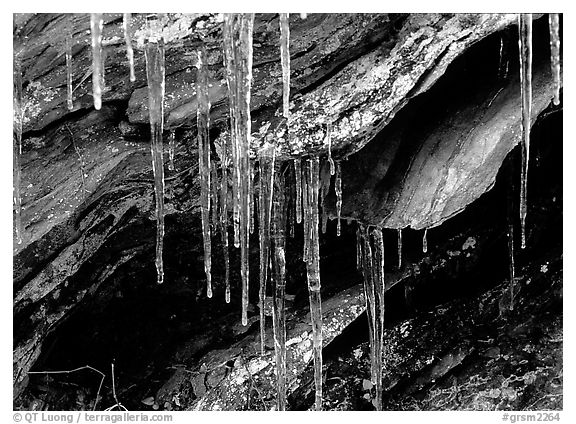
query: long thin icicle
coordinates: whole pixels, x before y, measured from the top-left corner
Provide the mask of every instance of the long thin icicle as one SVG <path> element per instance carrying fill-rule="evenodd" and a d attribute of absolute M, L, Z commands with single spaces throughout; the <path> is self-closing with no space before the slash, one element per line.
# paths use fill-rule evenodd
<path fill-rule="evenodd" d="M 104 67 L 102 49 L 102 47 L 103 13 L 92 13 L 91 16 L 92 63 L 92 72 L 93 90 L 94 106 L 96 110 L 100 110 L 102 103 L 101 97 L 105 82 L 104 77 Z"/>
<path fill-rule="evenodd" d="M 72 83 L 73 79 L 72 58 L 73 31 L 73 19 L 74 15 L 72 13 L 66 26 L 65 45 L 66 68 L 67 82 L 67 106 L 68 110 L 73 110 L 73 92 Z"/>
<path fill-rule="evenodd" d="M 398 265 L 398 269 L 401 269 L 402 265 L 402 229 L 398 229 L 397 232 L 397 247 Z"/>
<path fill-rule="evenodd" d="M 522 160 L 521 179 L 520 202 L 521 240 L 521 246 L 523 250 L 526 246 L 526 235 L 525 224 L 527 212 L 527 187 L 529 160 L 531 119 L 532 97 L 532 14 L 520 14 L 518 18 L 519 22 L 519 40 L 520 62 L 521 99 L 522 129 Z"/>
<path fill-rule="evenodd" d="M 130 69 L 130 81 L 133 82 L 136 80 L 135 74 L 134 63 L 134 56 L 133 49 L 129 32 L 130 25 L 131 19 L 131 13 L 123 13 L 123 26 L 124 38 L 126 46 L 126 51 Z"/>
<path fill-rule="evenodd" d="M 151 135 L 152 139 L 151 148 L 156 204 L 157 235 L 156 244 L 156 255 L 157 281 L 160 285 L 164 280 L 163 261 L 162 257 L 163 249 L 164 227 L 164 177 L 163 154 L 163 142 L 162 138 L 164 109 L 163 106 L 165 86 L 164 41 L 161 35 L 154 34 L 151 30 L 145 48 L 146 67 L 148 86 L 149 108 L 149 117 L 151 128 Z"/>
<path fill-rule="evenodd" d="M 211 175 L 210 181 L 211 181 L 210 193 L 211 203 L 211 221 L 210 225 L 212 233 L 217 233 L 219 226 L 219 189 L 220 185 L 218 179 L 218 175 L 216 163 L 215 158 L 211 158 L 211 165 L 210 169 Z"/>
<path fill-rule="evenodd" d="M 514 231 L 514 199 L 513 201 L 515 184 L 514 183 L 514 162 L 511 162 L 508 178 L 507 197 L 506 201 L 507 203 L 507 219 L 508 231 L 507 235 L 509 262 L 509 286 L 510 304 L 509 309 L 514 310 L 514 296 L 515 274 L 515 254 Z"/>
<path fill-rule="evenodd" d="M 241 250 L 242 308 L 242 325 L 247 325 L 249 277 L 248 255 L 249 239 L 249 220 L 250 170 L 249 151 L 251 132 L 250 100 L 251 94 L 253 50 L 252 41 L 254 14 L 225 14 L 223 34 L 224 38 L 224 51 L 230 108 L 231 122 L 232 157 L 233 173 L 233 194 L 235 237 L 235 244 L 239 243 Z"/>
<path fill-rule="evenodd" d="M 561 71 L 560 64 L 560 39 L 559 28 L 560 30 L 559 14 L 550 12 L 549 17 L 550 44 L 551 56 L 551 66 L 554 83 L 554 97 L 553 101 L 554 105 L 559 105 L 560 101 L 560 84 L 561 86 L 560 75 Z"/>
<path fill-rule="evenodd" d="M 272 204 L 274 193 L 274 178 L 275 156 L 275 149 L 273 145 L 263 149 L 259 154 L 259 216 L 258 220 L 259 224 L 259 239 L 260 261 L 259 299 L 260 319 L 260 339 L 261 353 L 265 354 L 265 310 L 264 306 L 266 294 L 266 287 L 267 283 L 270 253 L 270 232 Z"/>
<path fill-rule="evenodd" d="M 13 145 L 13 192 L 14 210 L 15 232 L 17 244 L 21 244 L 23 240 L 23 230 L 21 214 L 22 207 L 21 192 L 21 163 L 22 141 L 23 110 L 22 95 L 22 75 L 21 60 L 18 53 L 14 54 L 13 77 Z"/>
<path fill-rule="evenodd" d="M 363 225 L 359 225 L 359 230 L 358 234 L 360 241 L 360 249 L 361 271 L 363 278 L 364 290 L 365 296 L 366 310 L 368 321 L 370 352 L 371 366 L 371 382 L 376 385 L 375 360 L 375 318 L 376 314 L 375 307 L 376 302 L 375 297 L 374 279 L 372 274 L 374 269 L 372 248 L 370 243 L 369 230 Z"/>
<path fill-rule="evenodd" d="M 227 204 L 228 196 L 228 171 L 227 173 L 228 159 L 227 147 L 224 143 L 221 150 L 221 168 L 220 195 L 219 209 L 220 217 L 219 222 L 225 269 L 225 299 L 226 303 L 230 303 L 230 264 L 228 247 L 229 249 L 228 234 L 228 208 Z"/>
<path fill-rule="evenodd" d="M 315 395 L 315 410 L 322 410 L 322 317 L 320 288 L 321 290 L 320 271 L 319 234 L 318 201 L 319 183 L 319 160 L 317 156 L 309 160 L 306 179 L 307 181 L 306 188 L 308 192 L 308 196 L 307 204 L 304 211 L 304 221 L 308 224 L 309 238 L 308 255 L 306 264 L 313 338 L 314 377 L 316 394 Z M 305 234 L 305 239 L 308 238 Z"/>
<path fill-rule="evenodd" d="M 302 220 L 302 173 L 301 160 L 298 158 L 294 160 L 294 167 L 296 186 L 296 222 L 301 224 Z"/>
<path fill-rule="evenodd" d="M 342 187 L 341 168 L 341 164 L 339 160 L 336 164 L 335 188 L 336 200 L 337 224 L 337 236 L 340 236 L 341 232 L 341 220 L 342 198 Z"/>
<path fill-rule="evenodd" d="M 332 157 L 332 144 L 331 137 L 332 129 L 332 125 L 333 124 L 329 123 L 327 125 L 327 129 L 326 136 L 328 148 L 328 160 L 330 167 L 330 175 L 334 175 L 335 173 L 335 165 L 334 161 Z"/>
<path fill-rule="evenodd" d="M 303 250 L 303 261 L 308 263 L 309 257 L 310 235 L 310 221 L 311 220 L 307 219 L 309 207 L 309 196 L 310 194 L 308 178 L 309 160 L 305 160 L 302 163 L 302 198 L 303 220 L 304 247 Z"/>
<path fill-rule="evenodd" d="M 358 260 L 361 264 L 360 269 L 363 276 L 364 289 L 369 329 L 371 368 L 371 381 L 376 387 L 376 397 L 373 403 L 377 410 L 382 410 L 382 365 L 384 318 L 384 294 L 385 290 L 384 271 L 384 247 L 382 231 L 376 228 L 371 231 L 363 225 L 359 225 L 357 233 L 358 253 L 357 251 Z"/>
<path fill-rule="evenodd" d="M 250 173 L 249 206 L 249 230 L 250 234 L 253 234 L 255 227 L 255 218 L 254 213 L 255 215 L 254 192 L 254 185 L 255 167 L 256 167 L 255 163 L 250 163 Z"/>
<path fill-rule="evenodd" d="M 289 108 L 290 86 L 290 64 L 289 41 L 290 34 L 289 23 L 289 13 L 280 13 L 280 42 L 281 60 L 282 70 L 283 92 L 283 116 L 288 119 L 289 115 Z"/>
<path fill-rule="evenodd" d="M 374 309 L 375 316 L 374 319 L 374 341 L 375 345 L 373 351 L 374 357 L 374 377 L 376 388 L 376 393 L 375 406 L 378 411 L 382 410 L 382 361 L 383 347 L 384 325 L 384 295 L 385 291 L 384 268 L 384 245 L 382 231 L 379 229 L 374 229 L 372 233 L 374 245 L 374 257 L 372 262 L 374 267 L 373 277 L 374 295 L 375 304 Z"/>
<path fill-rule="evenodd" d="M 428 245 L 427 234 L 428 229 L 426 228 L 424 231 L 422 242 L 422 249 L 423 253 L 427 253 L 428 249 Z"/>
<path fill-rule="evenodd" d="M 282 175 L 278 175 L 274 184 L 277 188 L 274 190 L 273 209 L 273 215 L 271 229 L 273 245 L 273 253 L 272 257 L 273 269 L 274 294 L 273 301 L 273 324 L 274 344 L 276 363 L 277 393 L 277 410 L 282 411 L 286 410 L 286 330 L 285 307 L 285 249 L 286 215 L 284 188 L 284 179 Z"/>
<path fill-rule="evenodd" d="M 197 101 L 197 113 L 199 168 L 201 192 L 200 194 L 201 202 L 201 213 L 203 237 L 204 255 L 204 268 L 206 276 L 207 288 L 207 297 L 212 298 L 211 267 L 211 233 L 210 229 L 211 177 L 210 164 L 211 166 L 209 129 L 210 123 L 210 101 L 208 81 L 208 72 L 205 64 L 206 60 L 206 50 L 204 45 L 197 52 L 197 62 L 198 74 L 196 83 Z"/>

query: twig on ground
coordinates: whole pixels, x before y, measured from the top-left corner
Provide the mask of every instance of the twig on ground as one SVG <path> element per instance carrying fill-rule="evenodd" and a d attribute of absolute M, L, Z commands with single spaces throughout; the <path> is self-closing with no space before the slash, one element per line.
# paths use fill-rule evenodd
<path fill-rule="evenodd" d="M 102 387 L 105 378 L 105 374 L 93 367 L 88 365 L 80 367 L 71 370 L 53 371 L 28 371 L 28 374 L 69 374 L 80 371 L 86 369 L 96 372 L 102 376 L 97 392 L 96 397 L 94 402 L 93 411 L 95 411 L 99 399 L 100 391 Z"/>

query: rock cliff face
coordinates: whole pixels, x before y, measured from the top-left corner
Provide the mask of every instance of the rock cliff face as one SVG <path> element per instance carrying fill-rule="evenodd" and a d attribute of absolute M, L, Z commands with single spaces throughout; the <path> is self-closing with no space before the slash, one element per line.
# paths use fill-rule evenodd
<path fill-rule="evenodd" d="M 130 292 L 142 291 L 169 300 L 180 294 L 194 303 L 196 324 L 177 335 L 189 337 L 215 317 L 232 329 L 238 316 L 239 293 L 234 293 L 231 305 L 207 304 L 204 296 L 196 128 L 196 50 L 202 43 L 207 45 L 211 104 L 211 139 L 216 153 L 227 134 L 228 101 L 222 53 L 222 24 L 217 15 L 169 14 L 165 21 L 166 61 L 165 136 L 175 131 L 175 170 L 166 170 L 165 288 L 149 290 L 144 286 L 153 284 L 155 226 L 145 61 L 142 43 L 144 15 L 134 15 L 130 32 L 134 41 L 136 82 L 130 82 L 120 15 L 106 13 L 104 27 L 105 87 L 102 110 L 93 109 L 89 15 L 25 14 L 14 17 L 14 52 L 22 63 L 24 102 L 21 191 L 24 238 L 21 244 L 14 242 L 14 392 L 17 399 L 29 383 L 28 373 L 41 358 L 43 362 L 59 330 L 87 310 L 104 310 Z M 389 229 L 424 229 L 436 227 L 458 214 L 493 187 L 504 160 L 521 139 L 520 95 L 516 15 L 490 14 L 311 14 L 305 19 L 290 15 L 291 90 L 290 119 L 283 118 L 278 15 L 257 13 L 254 28 L 254 76 L 251 106 L 253 135 L 251 149 L 255 153 L 268 140 L 276 141 L 279 161 L 328 154 L 327 131 L 331 130 L 331 154 L 342 166 L 343 193 L 342 218 Z M 533 123 L 545 112 L 559 112 L 551 106 L 553 91 L 546 19 L 534 17 Z M 73 29 L 73 110 L 66 108 L 65 35 L 69 26 Z M 326 331 L 334 337 L 363 311 L 352 308 L 342 317 L 338 311 L 348 292 L 341 292 L 327 310 L 339 323 Z M 237 401 L 226 401 L 226 394 L 214 390 L 190 407 L 241 408 Z M 214 254 L 215 297 L 223 301 L 222 259 Z M 211 335 L 205 345 L 182 356 L 190 360 L 206 353 L 206 346 L 223 344 Z M 227 379 L 234 382 L 234 371 L 251 380 L 250 362 L 240 361 Z M 335 218 L 335 199 L 332 187 L 325 202 L 327 215 Z M 294 359 L 302 368 L 311 360 L 296 349 Z M 238 333 L 225 342 L 240 352 Z M 301 264 L 295 265 L 289 286 L 297 282 Z M 162 347 L 155 346 L 149 354 L 166 355 Z M 301 318 L 296 307 L 294 322 Z"/>

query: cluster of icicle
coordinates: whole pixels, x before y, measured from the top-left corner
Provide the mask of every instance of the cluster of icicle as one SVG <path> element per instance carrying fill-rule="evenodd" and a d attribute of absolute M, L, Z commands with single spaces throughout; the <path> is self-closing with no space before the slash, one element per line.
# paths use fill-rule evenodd
<path fill-rule="evenodd" d="M 303 258 L 306 264 L 313 338 L 313 352 L 317 410 L 322 409 L 322 338 L 321 285 L 319 261 L 319 207 L 322 207 L 322 231 L 327 227 L 324 201 L 333 175 L 336 196 L 337 234 L 340 235 L 340 218 L 342 203 L 342 184 L 340 164 L 332 159 L 331 142 L 331 123 L 327 123 L 326 138 L 328 153 L 327 161 L 321 167 L 319 158 L 294 159 L 292 168 L 277 163 L 275 146 L 273 140 L 265 144 L 258 153 L 257 166 L 249 158 L 251 130 L 250 103 L 253 52 L 252 39 L 254 14 L 225 14 L 224 19 L 223 42 L 230 117 L 230 138 L 221 150 L 220 176 L 210 153 L 210 99 L 205 46 L 197 51 L 197 115 L 199 164 L 204 248 L 204 264 L 207 282 L 207 296 L 212 297 L 211 260 L 211 228 L 220 232 L 225 264 L 225 301 L 230 302 L 230 278 L 228 244 L 229 212 L 232 216 L 234 246 L 241 249 L 242 323 L 247 324 L 249 276 L 248 258 L 249 236 L 254 230 L 254 217 L 257 204 L 260 257 L 259 294 L 260 310 L 261 352 L 265 351 L 265 326 L 264 305 L 269 277 L 273 284 L 273 328 L 277 383 L 277 410 L 286 409 L 286 337 L 284 304 L 285 292 L 285 233 L 294 234 L 294 222 L 303 223 L 304 235 Z M 164 229 L 163 103 L 165 86 L 164 41 L 160 22 L 162 14 L 147 17 L 147 37 L 144 49 L 149 96 L 149 115 L 151 131 L 151 150 L 156 206 L 157 233 L 156 254 L 157 281 L 162 284 L 164 277 L 162 256 Z M 371 379 L 376 388 L 375 408 L 382 409 L 382 360 L 384 317 L 384 247 L 381 229 L 359 225 L 357 235 L 357 264 L 363 276 L 370 335 L 371 363 Z M 531 117 L 532 15 L 519 14 L 519 33 L 522 111 L 522 166 L 520 211 L 523 248 L 525 244 L 526 195 Z M 20 244 L 22 238 L 20 180 L 20 163 L 23 113 L 21 57 L 15 53 L 14 61 L 14 196 L 16 237 Z M 103 15 L 93 13 L 90 22 L 92 41 L 92 85 L 95 110 L 101 108 L 105 82 L 102 46 Z M 280 43 L 283 87 L 282 113 L 289 123 L 290 67 L 288 14 L 280 14 Z M 559 14 L 549 14 L 552 73 L 555 81 L 554 104 L 559 104 L 560 80 L 560 55 Z M 73 29 L 71 20 L 66 29 L 65 47 L 67 92 L 67 108 L 73 109 L 72 65 Z M 129 34 L 131 14 L 123 14 L 123 26 L 131 81 L 135 81 L 133 49 Z M 398 229 L 398 267 L 402 265 L 402 232 Z M 170 166 L 173 170 L 174 131 L 170 135 Z M 423 252 L 427 250 L 426 230 L 423 239 Z M 511 262 L 511 283 L 515 267 Z M 513 259 L 513 236 L 511 236 L 511 254 Z M 233 201 L 230 212 L 228 205 L 230 196 Z M 254 189 L 257 174 L 258 188 Z"/>
<path fill-rule="evenodd" d="M 520 197 L 519 207 L 521 238 L 521 249 L 526 248 L 526 230 L 528 178 L 530 143 L 530 133 L 532 122 L 532 13 L 518 14 L 519 48 L 521 99 L 521 129 L 522 133 L 521 152 L 521 164 Z M 560 63 L 560 29 L 559 14 L 551 13 L 549 17 L 550 48 L 551 54 L 551 69 L 554 82 L 554 94 L 553 101 L 554 105 L 559 105 L 560 101 L 561 74 Z M 514 226 L 509 224 L 508 235 L 508 244 L 510 260 L 510 294 L 511 298 L 510 309 L 513 309 L 513 288 L 515 276 L 514 265 Z"/>

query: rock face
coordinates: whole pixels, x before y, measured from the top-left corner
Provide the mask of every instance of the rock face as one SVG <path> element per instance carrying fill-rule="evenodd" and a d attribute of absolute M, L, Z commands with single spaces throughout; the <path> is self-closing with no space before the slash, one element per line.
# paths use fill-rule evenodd
<path fill-rule="evenodd" d="M 501 164 L 520 139 L 520 94 L 517 66 L 515 15 L 415 14 L 313 14 L 304 19 L 291 15 L 291 118 L 281 118 L 281 78 L 278 15 L 257 14 L 254 29 L 254 75 L 252 99 L 253 137 L 251 148 L 255 152 L 268 139 L 278 144 L 278 160 L 328 154 L 327 129 L 330 125 L 333 158 L 343 161 L 343 217 L 389 228 L 431 228 L 454 216 L 492 187 Z M 101 297 L 124 270 L 138 263 L 136 276 L 149 284 L 146 274 L 152 272 L 155 229 L 153 187 L 150 153 L 145 63 L 142 40 L 145 16 L 134 15 L 130 31 L 135 47 L 136 82 L 130 83 L 120 15 L 105 15 L 103 40 L 106 68 L 102 110 L 94 111 L 91 93 L 89 15 L 35 14 L 14 16 L 14 52 L 22 62 L 25 110 L 22 162 L 22 215 L 25 232 L 22 244 L 14 243 L 14 395 L 18 398 L 28 381 L 27 374 L 41 355 L 44 342 L 72 313 Z M 165 18 L 166 66 L 165 128 L 176 133 L 175 170 L 166 173 L 167 282 L 185 286 L 198 293 L 204 287 L 198 258 L 202 256 L 196 141 L 195 51 L 201 42 L 207 45 L 210 82 L 212 140 L 216 148 L 227 134 L 227 95 L 221 48 L 222 25 L 217 15 L 171 14 Z M 546 19 L 535 20 L 533 122 L 549 105 L 554 93 L 549 69 Z M 73 30 L 74 109 L 66 109 L 65 28 L 71 23 Z M 328 214 L 335 215 L 333 194 L 326 201 Z M 498 75 L 499 61 L 511 69 L 507 75 Z M 509 48 L 499 55 L 501 38 Z"/>

